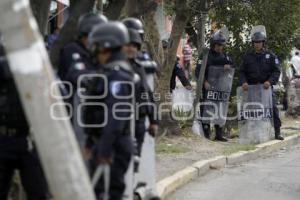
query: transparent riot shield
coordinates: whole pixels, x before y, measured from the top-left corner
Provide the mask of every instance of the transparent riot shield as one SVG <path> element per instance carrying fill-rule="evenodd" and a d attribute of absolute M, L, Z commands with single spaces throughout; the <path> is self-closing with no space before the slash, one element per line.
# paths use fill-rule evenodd
<path fill-rule="evenodd" d="M 240 144 L 257 144 L 265 142 L 271 140 L 274 134 L 273 121 L 273 111 L 272 92 L 271 88 L 265 90 L 262 85 L 249 85 L 248 91 L 244 91 L 240 86 L 237 90 L 237 98 L 238 118 L 239 140 Z"/>
<path fill-rule="evenodd" d="M 145 123 L 147 132 L 146 132 L 143 145 L 142 148 L 140 161 L 139 168 L 138 172 L 135 175 L 135 184 L 134 182 L 135 189 L 134 191 L 135 199 L 146 200 L 159 200 L 156 188 L 155 157 L 155 138 L 149 134 L 148 130 L 149 128 L 150 123 L 149 118 L 146 118 L 146 122 Z M 151 74 L 147 74 L 147 82 L 152 92 L 154 91 L 154 74 L 150 73 Z"/>
<path fill-rule="evenodd" d="M 229 103 L 230 95 L 232 87 L 232 83 L 234 75 L 234 69 L 230 68 L 229 70 L 225 70 L 223 66 L 210 66 L 208 70 L 208 81 L 210 85 L 210 89 L 204 92 L 204 102 L 201 103 L 203 107 L 202 114 L 202 123 L 224 126 L 226 122 L 227 115 Z"/>
<path fill-rule="evenodd" d="M 73 113 L 73 117 L 72 122 L 74 130 L 76 137 L 81 149 L 83 149 L 86 141 L 87 136 L 86 135 L 84 131 L 84 129 L 80 124 L 80 122 L 84 121 L 80 118 L 82 117 L 79 112 L 78 110 L 78 106 L 84 102 L 84 99 L 80 98 L 76 92 L 73 97 L 73 107 L 74 105 Z"/>
<path fill-rule="evenodd" d="M 296 55 L 292 57 L 291 62 L 292 66 L 295 71 L 293 72 L 295 72 L 295 76 L 300 76 L 300 57 Z"/>
<path fill-rule="evenodd" d="M 287 112 L 292 115 L 297 116 L 299 116 L 300 114 L 300 78 L 298 78 L 291 80 L 291 81 L 288 88 L 288 108 Z"/>
<path fill-rule="evenodd" d="M 193 108 L 193 103 L 194 97 L 193 92 L 188 90 L 183 87 L 179 88 L 177 88 L 173 90 L 172 95 L 172 110 L 173 114 L 178 115 L 185 114 L 191 112 Z"/>

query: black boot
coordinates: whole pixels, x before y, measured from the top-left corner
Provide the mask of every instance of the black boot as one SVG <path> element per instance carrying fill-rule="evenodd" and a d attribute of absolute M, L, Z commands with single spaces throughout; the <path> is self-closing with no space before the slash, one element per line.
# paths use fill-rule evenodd
<path fill-rule="evenodd" d="M 210 125 L 208 124 L 203 124 L 203 129 L 205 138 L 210 139 L 211 132 Z"/>
<path fill-rule="evenodd" d="M 222 127 L 221 127 L 217 125 L 215 125 L 216 135 L 215 141 L 216 139 L 216 141 L 227 142 L 228 141 L 224 136 L 223 138 L 223 134 Z"/>
<path fill-rule="evenodd" d="M 280 128 L 276 128 L 275 131 L 275 139 L 278 140 L 284 140 L 284 138 L 281 134 Z"/>

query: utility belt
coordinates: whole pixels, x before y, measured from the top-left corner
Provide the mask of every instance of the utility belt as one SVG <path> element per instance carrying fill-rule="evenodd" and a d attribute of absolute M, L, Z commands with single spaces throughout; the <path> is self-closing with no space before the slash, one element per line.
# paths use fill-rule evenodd
<path fill-rule="evenodd" d="M 21 127 L 13 128 L 5 126 L 1 126 L 0 124 L 0 136 L 14 137 L 18 137 L 27 136 L 29 133 L 29 129 L 27 128 Z"/>

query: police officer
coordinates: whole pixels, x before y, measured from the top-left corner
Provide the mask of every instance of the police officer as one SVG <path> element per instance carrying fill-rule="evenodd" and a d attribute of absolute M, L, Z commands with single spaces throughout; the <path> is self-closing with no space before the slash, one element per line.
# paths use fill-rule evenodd
<path fill-rule="evenodd" d="M 134 75 L 129 64 L 128 65 L 126 56 L 122 52 L 122 47 L 129 42 L 129 36 L 126 28 L 121 22 L 109 22 L 97 26 L 92 32 L 89 37 L 89 48 L 97 64 L 96 68 L 100 69 L 99 74 L 104 74 L 107 78 L 107 84 L 103 84 L 103 81 L 93 83 L 92 86 L 87 88 L 87 95 L 102 95 L 106 93 L 105 97 L 96 99 L 89 101 L 96 102 L 102 102 L 105 106 L 107 110 L 95 109 L 86 109 L 84 115 L 87 122 L 95 124 L 106 121 L 105 125 L 101 128 L 87 128 L 86 132 L 89 136 L 88 145 L 92 151 L 91 166 L 92 171 L 99 165 L 107 164 L 111 165 L 110 184 L 110 190 L 109 195 L 111 200 L 121 200 L 125 189 L 124 177 L 129 165 L 133 151 L 133 144 L 131 136 L 131 124 L 133 110 L 132 106 L 134 89 L 133 85 Z M 96 190 L 97 195 L 101 194 L 102 189 L 101 187 Z M 117 112 L 117 110 L 122 110 L 122 112 Z"/>
<path fill-rule="evenodd" d="M 183 86 L 188 90 L 192 90 L 192 87 L 189 81 L 186 77 L 185 73 L 182 69 L 179 62 L 180 60 L 181 59 L 177 56 L 176 60 L 172 73 L 170 81 L 170 94 L 176 87 L 176 77 L 178 77 Z"/>
<path fill-rule="evenodd" d="M 253 34 L 251 38 L 254 50 L 252 52 L 248 53 L 244 56 L 243 63 L 240 70 L 240 75 L 239 82 L 242 86 L 243 90 L 247 91 L 249 85 L 262 84 L 266 90 L 267 89 L 276 85 L 279 79 L 281 72 L 281 68 L 279 60 L 275 54 L 265 48 L 265 43 L 267 38 L 265 33 L 263 31 L 261 32 L 258 31 Z M 279 111 L 276 105 L 276 98 L 273 92 L 273 114 L 275 133 L 275 138 L 279 140 L 285 140 L 281 135 L 280 129 L 281 125 L 281 121 L 279 117 Z"/>
<path fill-rule="evenodd" d="M 139 76 L 141 81 L 138 82 L 136 86 L 136 103 L 139 105 L 143 105 L 138 107 L 136 119 L 136 131 L 135 135 L 137 143 L 137 155 L 141 157 L 141 151 L 146 131 L 145 122 L 146 116 L 149 116 L 151 125 L 150 126 L 150 134 L 154 137 L 157 127 L 157 120 L 154 116 L 154 110 L 153 105 L 154 107 L 153 93 L 150 88 L 147 82 L 146 73 L 145 69 L 146 67 L 142 65 L 144 63 L 139 62 L 138 57 L 140 53 L 142 45 L 142 38 L 141 34 L 143 34 L 143 30 L 141 30 L 141 24 L 139 20 L 134 18 L 126 18 L 123 22 L 127 28 L 129 33 L 130 39 L 130 43 L 126 45 L 124 49 L 127 56 L 130 64 L 134 72 Z"/>
<path fill-rule="evenodd" d="M 64 84 L 64 85 L 68 93 L 67 94 L 71 93 L 70 98 L 64 100 L 72 106 L 67 106 L 68 111 L 70 111 L 71 116 L 71 120 L 74 128 L 77 139 L 81 147 L 83 147 L 86 138 L 82 127 L 79 123 L 81 120 L 77 111 L 78 104 L 80 104 L 80 100 L 76 92 L 77 90 L 77 81 L 81 75 L 91 73 L 94 67 L 90 53 L 87 48 L 88 35 L 96 25 L 108 22 L 107 18 L 104 15 L 89 13 L 81 16 L 78 23 L 77 30 L 77 40 L 67 45 L 61 50 L 60 55 L 60 61 L 58 70 L 58 74 L 61 80 L 66 81 L 70 84 Z M 82 83 L 89 79 L 83 79 Z"/>
<path fill-rule="evenodd" d="M 98 14 L 89 13 L 81 16 L 78 23 L 77 28 L 77 39 L 73 42 L 63 47 L 60 53 L 58 72 L 59 78 L 64 81 L 66 80 L 66 77 L 72 65 L 79 60 L 87 67 L 91 67 L 92 66 L 92 62 L 88 49 L 87 50 L 88 35 L 96 25 L 107 22 L 108 20 L 104 15 Z M 81 68 L 83 66 L 77 65 L 77 68 Z"/>
<path fill-rule="evenodd" d="M 156 64 L 145 51 L 141 51 L 144 37 L 144 28 L 142 23 L 139 19 L 133 18 L 127 18 L 122 21 L 129 31 L 130 39 L 130 43 L 125 46 L 125 51 L 129 59 L 129 61 L 135 73 L 136 73 L 140 76 L 142 83 L 137 95 L 137 102 L 141 104 L 149 103 L 150 106 L 144 107 L 146 106 L 140 107 L 139 112 L 139 121 L 136 125 L 136 129 L 137 131 L 136 136 L 138 147 L 138 155 L 140 155 L 143 142 L 146 130 L 145 123 L 145 117 L 148 116 L 150 121 L 149 133 L 153 136 L 155 136 L 158 128 L 158 118 L 156 114 L 154 106 L 155 104 L 153 96 L 153 90 L 147 81 L 147 75 L 155 73 L 157 68 Z M 141 98 L 144 96 L 146 98 Z"/>
<path fill-rule="evenodd" d="M 0 78 L 1 82 L 0 87 L 0 199 L 7 199 L 14 173 L 15 170 L 19 170 L 22 183 L 26 193 L 28 200 L 45 200 L 49 198 L 46 181 L 40 163 L 36 150 L 29 136 L 30 127 L 26 119 L 12 74 L 9 69 L 8 63 L 6 59 L 3 46 L 1 44 L 0 49 Z"/>
<path fill-rule="evenodd" d="M 203 55 L 200 55 L 197 66 L 196 65 L 195 74 L 198 79 L 201 67 L 206 67 L 205 72 L 203 90 L 204 95 L 208 89 L 209 91 L 210 85 L 208 81 L 208 70 L 210 66 L 219 66 L 224 67 L 225 70 L 231 69 L 229 68 L 232 67 L 232 63 L 229 57 L 225 52 L 224 54 L 224 46 L 225 48 L 227 38 L 226 37 L 223 33 L 219 31 L 219 32 L 215 33 L 210 40 L 210 49 L 208 53 L 208 56 L 206 66 L 202 66 L 202 63 Z M 223 132 L 222 127 L 218 126 L 220 125 L 215 125 L 216 136 L 215 140 L 225 142 L 227 142 L 227 139 L 223 137 Z M 206 138 L 210 138 L 211 131 L 210 128 L 210 124 L 203 123 L 203 128 L 204 134 Z"/>

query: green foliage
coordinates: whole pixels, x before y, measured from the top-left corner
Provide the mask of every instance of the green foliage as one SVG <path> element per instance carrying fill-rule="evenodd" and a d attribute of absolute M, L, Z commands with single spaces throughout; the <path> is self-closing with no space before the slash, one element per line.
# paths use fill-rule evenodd
<path fill-rule="evenodd" d="M 219 26 L 226 25 L 233 34 L 232 35 L 231 42 L 229 46 L 229 51 L 233 56 L 233 60 L 238 61 L 234 63 L 241 64 L 241 57 L 240 52 L 244 52 L 251 47 L 248 40 L 244 40 L 249 38 L 251 28 L 256 25 L 265 25 L 267 30 L 268 39 L 267 44 L 268 48 L 278 55 L 281 60 L 284 60 L 289 55 L 291 50 L 295 45 L 297 41 L 300 45 L 300 32 L 298 28 L 300 24 L 300 0 L 253 0 L 249 1 L 231 0 L 226 3 L 218 4 L 211 12 L 211 16 L 214 21 L 216 21 Z"/>

